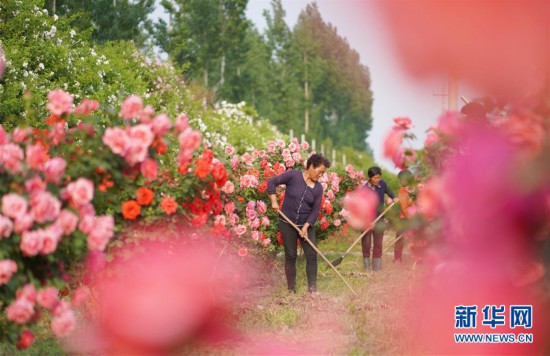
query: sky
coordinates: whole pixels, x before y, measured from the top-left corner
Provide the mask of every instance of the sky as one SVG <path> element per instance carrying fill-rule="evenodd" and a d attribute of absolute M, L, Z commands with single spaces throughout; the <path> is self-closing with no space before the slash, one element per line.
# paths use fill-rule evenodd
<path fill-rule="evenodd" d="M 437 78 L 420 83 L 409 78 L 402 68 L 399 60 L 393 50 L 389 34 L 375 4 L 377 0 L 316 0 L 319 10 L 324 20 L 336 27 L 339 34 L 347 39 L 351 47 L 359 53 L 362 63 L 368 67 L 371 74 L 373 97 L 373 124 L 367 142 L 373 150 L 375 161 L 388 170 L 396 171 L 391 161 L 383 158 L 382 151 L 384 137 L 393 125 L 393 118 L 406 116 L 411 118 L 414 126 L 412 132 L 417 136 L 417 140 L 407 143 L 416 148 L 420 148 L 426 136 L 426 130 L 435 123 L 446 102 L 446 97 L 439 96 L 445 89 L 446 83 L 443 79 Z M 266 26 L 263 11 L 270 8 L 270 0 L 249 0 L 246 14 L 261 32 Z M 300 12 L 312 0 L 281 0 L 286 13 L 286 22 L 292 29 L 297 21 Z"/>

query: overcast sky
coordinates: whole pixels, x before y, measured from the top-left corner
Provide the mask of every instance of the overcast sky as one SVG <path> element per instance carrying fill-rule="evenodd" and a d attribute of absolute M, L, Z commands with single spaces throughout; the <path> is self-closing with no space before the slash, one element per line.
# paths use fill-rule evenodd
<path fill-rule="evenodd" d="M 385 168 L 394 170 L 392 162 L 381 157 L 383 139 L 393 123 L 393 118 L 401 116 L 407 116 L 411 118 L 415 126 L 413 131 L 418 138 L 413 146 L 420 147 L 426 136 L 425 131 L 436 122 L 438 116 L 442 109 L 442 103 L 447 103 L 445 98 L 434 94 L 441 93 L 446 83 L 439 79 L 421 83 L 413 81 L 404 73 L 392 49 L 388 34 L 374 4 L 377 0 L 317 0 L 318 7 L 324 20 L 335 26 L 339 34 L 347 39 L 351 47 L 359 53 L 362 63 L 370 69 L 374 97 L 373 112 L 373 127 L 369 134 L 368 143 L 374 152 L 375 160 Z M 265 27 L 265 20 L 262 14 L 265 9 L 270 9 L 270 0 L 249 0 L 246 14 L 261 32 Z M 286 13 L 286 22 L 292 28 L 296 23 L 299 13 L 311 1 L 305 0 L 281 0 Z"/>

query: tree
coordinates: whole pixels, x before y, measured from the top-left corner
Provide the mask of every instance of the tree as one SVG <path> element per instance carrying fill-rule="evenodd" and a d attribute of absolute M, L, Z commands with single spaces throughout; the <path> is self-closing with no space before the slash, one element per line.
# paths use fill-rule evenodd
<path fill-rule="evenodd" d="M 79 20 L 74 24 L 83 31 L 93 27 L 92 40 L 98 43 L 104 43 L 108 41 L 128 40 L 132 41 L 139 47 L 145 46 L 153 29 L 152 22 L 148 17 L 154 9 L 155 0 L 79 0 L 46 0 L 44 7 L 52 14 L 60 16 L 70 16 L 76 14 L 80 14 Z"/>

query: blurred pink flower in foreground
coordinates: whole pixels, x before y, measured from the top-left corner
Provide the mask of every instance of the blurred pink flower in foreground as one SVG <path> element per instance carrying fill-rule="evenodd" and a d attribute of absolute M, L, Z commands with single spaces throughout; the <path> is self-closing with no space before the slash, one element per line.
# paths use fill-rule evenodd
<path fill-rule="evenodd" d="M 346 220 L 353 229 L 360 230 L 366 230 L 374 220 L 378 203 L 378 197 L 372 190 L 364 188 L 360 188 L 355 191 L 346 195 L 344 198 L 344 208 L 347 212 Z"/>

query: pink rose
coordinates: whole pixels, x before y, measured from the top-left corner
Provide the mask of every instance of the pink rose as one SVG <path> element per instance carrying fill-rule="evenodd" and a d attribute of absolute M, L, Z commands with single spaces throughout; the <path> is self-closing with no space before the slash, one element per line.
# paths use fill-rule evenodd
<path fill-rule="evenodd" d="M 277 139 L 276 141 L 276 145 L 280 148 L 284 148 L 286 145 L 285 141 L 281 140 L 282 139 Z"/>
<path fill-rule="evenodd" d="M 226 223 L 226 220 L 224 215 L 217 215 L 214 220 L 214 227 L 219 228 L 217 229 L 225 227 Z"/>
<path fill-rule="evenodd" d="M 54 287 L 49 287 L 38 291 L 37 294 L 36 302 L 41 306 L 46 309 L 49 310 L 53 309 L 57 304 L 59 302 L 58 297 L 58 290 Z"/>
<path fill-rule="evenodd" d="M 142 123 L 149 123 L 151 119 L 155 112 L 153 107 L 150 105 L 146 105 L 143 109 L 138 115 L 138 120 Z"/>
<path fill-rule="evenodd" d="M 384 156 L 388 158 L 392 158 L 398 150 L 399 150 L 404 138 L 403 134 L 400 130 L 392 129 L 385 138 L 384 143 Z"/>
<path fill-rule="evenodd" d="M 225 149 L 225 154 L 229 156 L 234 154 L 235 153 L 235 149 L 231 146 L 227 146 Z"/>
<path fill-rule="evenodd" d="M 246 213 L 246 218 L 251 221 L 252 220 L 257 219 L 255 218 L 259 215 L 258 214 L 256 211 L 252 210 L 247 210 Z"/>
<path fill-rule="evenodd" d="M 46 182 L 59 183 L 60 179 L 63 175 L 65 171 L 67 164 L 64 159 L 59 157 L 54 158 L 49 160 L 45 163 L 44 168 L 44 172 L 46 176 Z"/>
<path fill-rule="evenodd" d="M 340 219 L 336 219 L 335 221 L 334 219 L 333 225 L 337 227 L 339 227 L 341 225 L 341 221 Z"/>
<path fill-rule="evenodd" d="M 333 201 L 335 200 L 335 195 L 333 191 L 334 190 L 328 190 L 326 195 L 328 200 L 332 202 Z"/>
<path fill-rule="evenodd" d="M 234 232 L 238 235 L 240 236 L 246 233 L 247 229 L 245 225 L 238 225 L 234 228 Z"/>
<path fill-rule="evenodd" d="M 189 127 L 183 131 L 179 134 L 178 139 L 180 145 L 180 149 L 184 150 L 187 149 L 192 150 L 196 150 L 200 146 L 201 140 L 201 136 L 200 132 L 194 130 Z"/>
<path fill-rule="evenodd" d="M 43 223 L 48 221 L 52 221 L 56 219 L 60 212 L 61 206 L 61 202 L 50 193 L 48 192 L 38 192 L 31 197 L 31 213 L 35 221 L 39 223 Z"/>
<path fill-rule="evenodd" d="M 226 203 L 224 209 L 226 213 L 226 214 L 230 215 L 231 214 L 235 211 L 235 204 L 232 202 L 228 202 L 230 203 Z"/>
<path fill-rule="evenodd" d="M 71 183 L 67 186 L 67 191 L 70 197 L 72 202 L 78 207 L 86 204 L 92 201 L 94 194 L 94 186 L 92 181 L 86 178 L 80 178 L 76 181 Z"/>
<path fill-rule="evenodd" d="M 13 224 L 11 220 L 1 215 L 0 216 L 0 239 L 10 237 L 13 230 Z"/>
<path fill-rule="evenodd" d="M 138 124 L 140 125 L 132 126 L 129 130 L 129 138 L 139 141 L 140 145 L 148 147 L 153 143 L 155 136 L 150 126 L 143 124 Z"/>
<path fill-rule="evenodd" d="M 265 202 L 261 201 L 257 201 L 257 209 L 260 214 L 265 214 L 267 211 L 267 206 Z"/>
<path fill-rule="evenodd" d="M 52 146 L 56 146 L 60 144 L 65 136 L 66 130 L 64 124 L 60 123 L 56 123 L 56 124 L 52 126 L 48 135 L 49 139 L 50 137 L 50 142 Z"/>
<path fill-rule="evenodd" d="M 406 117 L 398 117 L 393 119 L 395 127 L 394 125 L 394 127 L 400 130 L 407 130 L 411 128 L 412 126 L 412 122 L 410 118 Z"/>
<path fill-rule="evenodd" d="M 292 154 L 292 158 L 295 162 L 299 162 L 302 161 L 302 157 L 301 157 L 300 153 L 296 152 Z"/>
<path fill-rule="evenodd" d="M 361 188 L 344 196 L 344 207 L 348 214 L 346 218 L 351 227 L 357 230 L 364 230 L 368 228 L 374 220 L 378 203 L 378 197 L 372 190 L 365 188 Z"/>
<path fill-rule="evenodd" d="M 51 322 L 51 327 L 53 332 L 57 337 L 61 337 L 69 335 L 74 329 L 76 324 L 76 321 L 73 310 L 68 310 L 63 313 L 59 315 L 54 317 Z"/>
<path fill-rule="evenodd" d="M 24 299 L 28 301 L 33 304 L 35 303 L 36 299 L 36 291 L 34 285 L 30 284 L 27 284 L 16 292 L 16 299 Z"/>
<path fill-rule="evenodd" d="M 37 231 L 40 235 L 42 242 L 42 247 L 39 253 L 45 255 L 55 252 L 60 239 L 63 232 L 61 228 L 55 225 L 50 225 L 48 228 L 39 230 Z"/>
<path fill-rule="evenodd" d="M 30 145 L 26 147 L 26 162 L 30 169 L 41 169 L 43 165 L 49 158 L 47 153 L 42 145 L 37 144 L 35 145 Z"/>
<path fill-rule="evenodd" d="M 234 185 L 231 181 L 227 181 L 222 188 L 222 191 L 226 194 L 230 194 L 234 193 Z"/>
<path fill-rule="evenodd" d="M 34 306 L 31 302 L 26 299 L 21 299 L 17 298 L 12 304 L 7 307 L 6 311 L 7 319 L 17 324 L 24 324 L 30 320 L 34 314 Z"/>
<path fill-rule="evenodd" d="M 2 196 L 2 213 L 6 216 L 14 219 L 25 214 L 27 210 L 28 205 L 26 199 L 19 195 L 14 193 L 10 193 Z"/>
<path fill-rule="evenodd" d="M 260 219 L 259 219 L 256 217 L 249 222 L 249 227 L 250 225 L 251 229 L 258 229 L 260 226 Z"/>
<path fill-rule="evenodd" d="M 158 174 L 158 165 L 157 163 L 154 159 L 148 158 L 143 162 L 141 163 L 140 168 L 141 173 L 147 180 L 151 181 L 156 179 Z"/>
<path fill-rule="evenodd" d="M 276 148 L 276 143 L 273 141 L 269 141 L 267 147 L 268 152 L 270 153 L 274 153 Z"/>
<path fill-rule="evenodd" d="M 141 97 L 134 95 L 130 95 L 123 101 L 120 113 L 119 112 L 119 117 L 128 120 L 135 118 L 142 111 L 143 107 L 143 103 Z"/>
<path fill-rule="evenodd" d="M 452 112 L 448 111 L 441 115 L 438 120 L 437 130 L 443 134 L 451 136 L 452 135 L 457 135 L 462 128 L 462 124 L 460 120 L 458 112 Z"/>
<path fill-rule="evenodd" d="M 70 310 L 71 310 L 70 305 L 70 304 L 65 301 L 60 300 L 50 312 L 52 316 L 59 316 Z"/>
<path fill-rule="evenodd" d="M 26 190 L 31 196 L 36 193 L 39 192 L 45 191 L 46 187 L 46 183 L 39 177 L 41 176 L 36 176 L 31 179 L 27 180 L 25 183 L 25 188 Z"/>
<path fill-rule="evenodd" d="M 143 162 L 147 158 L 148 154 L 148 146 L 144 145 L 140 140 L 134 139 L 129 139 L 126 152 L 124 157 L 127 163 L 132 167 L 139 163 Z"/>
<path fill-rule="evenodd" d="M 256 188 L 258 185 L 258 178 L 252 175 L 246 174 L 240 177 L 240 186 L 243 188 L 251 188 L 249 187 Z"/>
<path fill-rule="evenodd" d="M 262 240 L 262 244 L 265 246 L 269 245 L 271 242 L 272 241 L 268 238 L 266 238 Z"/>
<path fill-rule="evenodd" d="M 255 210 L 256 204 L 256 202 L 254 201 L 250 201 L 247 203 L 246 210 L 247 211 L 251 211 Z"/>
<path fill-rule="evenodd" d="M 261 225 L 265 226 L 269 226 L 270 225 L 270 221 L 268 217 L 265 216 L 261 218 Z"/>
<path fill-rule="evenodd" d="M 168 116 L 164 114 L 162 114 L 157 116 L 153 119 L 152 125 L 151 125 L 153 133 L 158 136 L 162 136 L 171 129 L 171 122 Z"/>
<path fill-rule="evenodd" d="M 19 143 L 21 143 L 27 140 L 32 133 L 32 129 L 30 128 L 16 128 L 13 132 L 13 138 L 14 142 Z"/>
<path fill-rule="evenodd" d="M 33 225 L 34 223 L 34 219 L 32 215 L 30 214 L 25 214 L 20 216 L 15 219 L 14 227 L 14 231 L 19 234 L 21 234 L 26 231 L 30 229 Z"/>
<path fill-rule="evenodd" d="M 189 126 L 188 120 L 186 115 L 184 114 L 180 114 L 176 119 L 175 126 L 178 131 L 181 132 L 188 128 Z"/>
<path fill-rule="evenodd" d="M 301 144 L 302 151 L 303 150 L 308 150 L 310 147 L 307 141 L 303 141 Z"/>
<path fill-rule="evenodd" d="M 21 172 L 23 167 L 22 165 L 23 155 L 24 157 L 23 151 L 19 145 L 13 144 L 6 144 L 0 146 L 0 162 L 10 173 L 15 174 Z"/>
<path fill-rule="evenodd" d="M 291 159 L 289 161 L 288 159 L 285 163 L 286 167 L 293 167 L 295 165 L 295 161 Z"/>
<path fill-rule="evenodd" d="M 85 216 L 81 216 L 80 221 L 78 226 L 80 231 L 81 231 L 86 234 L 90 234 L 94 228 L 95 226 L 96 221 L 95 219 L 95 215 L 83 215 Z"/>
<path fill-rule="evenodd" d="M 112 152 L 121 156 L 124 156 L 129 145 L 129 138 L 127 132 L 119 128 L 107 128 L 104 133 L 102 140 L 104 144 L 110 148 Z"/>
<path fill-rule="evenodd" d="M 439 137 L 434 132 L 430 131 L 427 135 L 427 136 L 424 143 L 424 147 L 427 147 L 439 141 Z"/>
<path fill-rule="evenodd" d="M 240 162 L 240 159 L 238 155 L 234 155 L 231 159 L 230 161 L 231 163 L 231 167 L 234 171 L 237 168 Z"/>
<path fill-rule="evenodd" d="M 87 246 L 89 250 L 94 251 L 103 251 L 107 245 L 109 241 L 114 234 L 114 220 L 113 216 L 103 216 L 96 218 L 94 229 L 89 233 L 87 240 Z"/>
<path fill-rule="evenodd" d="M 56 225 L 60 227 L 65 235 L 69 235 L 75 230 L 78 223 L 78 217 L 73 213 L 67 210 L 62 210 L 59 215 L 55 223 Z"/>
<path fill-rule="evenodd" d="M 68 93 L 62 90 L 54 90 L 49 92 L 48 97 L 48 102 L 46 108 L 56 116 L 61 116 L 66 113 L 71 113 L 73 105 L 73 97 Z"/>
<path fill-rule="evenodd" d="M 256 241 L 258 241 L 259 240 L 261 235 L 259 231 L 252 231 L 251 234 L 251 238 Z"/>
<path fill-rule="evenodd" d="M 12 260 L 8 259 L 2 259 L 4 260 L 0 260 L 0 286 L 8 283 L 11 278 L 15 272 L 17 272 L 18 268 L 16 263 Z"/>
<path fill-rule="evenodd" d="M 248 153 L 246 153 L 241 156 L 242 163 L 243 161 L 246 165 L 251 166 L 253 161 L 253 157 Z"/>
<path fill-rule="evenodd" d="M 297 151 L 298 149 L 299 151 L 299 145 L 293 142 L 294 143 L 290 143 L 288 147 L 289 151 L 293 153 Z"/>
<path fill-rule="evenodd" d="M 240 220 L 238 215 L 236 214 L 230 214 L 229 219 L 230 224 L 233 226 L 237 225 L 239 221 Z"/>
<path fill-rule="evenodd" d="M 99 102 L 95 100 L 91 100 L 86 98 L 81 101 L 81 103 L 76 107 L 75 112 L 75 114 L 80 115 L 87 116 L 92 112 L 96 112 L 99 108 Z"/>

